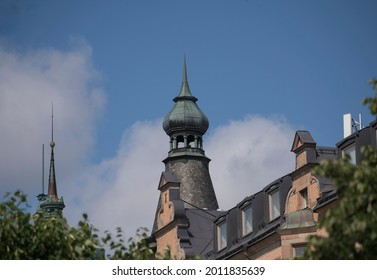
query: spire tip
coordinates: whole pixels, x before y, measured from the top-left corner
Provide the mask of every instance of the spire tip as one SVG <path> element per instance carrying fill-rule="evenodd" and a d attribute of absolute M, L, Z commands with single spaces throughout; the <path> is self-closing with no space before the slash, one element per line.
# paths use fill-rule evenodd
<path fill-rule="evenodd" d="M 187 83 L 188 82 L 187 79 L 187 73 L 186 60 L 186 56 L 184 53 L 184 60 L 183 75 L 183 83 Z"/>

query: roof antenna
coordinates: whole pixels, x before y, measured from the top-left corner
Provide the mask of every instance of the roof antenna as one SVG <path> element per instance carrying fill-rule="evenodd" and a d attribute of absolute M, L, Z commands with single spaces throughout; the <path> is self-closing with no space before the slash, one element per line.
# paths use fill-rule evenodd
<path fill-rule="evenodd" d="M 357 131 L 361 130 L 363 127 L 362 121 L 361 118 L 361 113 L 359 113 L 359 120 L 357 121 L 354 119 L 352 119 L 352 124 L 353 126 L 356 130 Z"/>
<path fill-rule="evenodd" d="M 364 128 L 361 118 L 361 114 L 359 114 L 359 120 L 357 121 L 354 119 L 350 113 L 343 115 L 343 120 L 344 134 L 344 138 L 345 138 L 352 134 L 352 133 L 357 132 L 362 129 Z"/>

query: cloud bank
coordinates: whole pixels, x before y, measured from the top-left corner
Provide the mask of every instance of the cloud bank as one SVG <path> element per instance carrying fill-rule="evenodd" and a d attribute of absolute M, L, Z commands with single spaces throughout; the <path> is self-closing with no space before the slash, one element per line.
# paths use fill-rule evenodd
<path fill-rule="evenodd" d="M 0 191 L 5 192 L 19 188 L 30 194 L 36 194 L 41 192 L 41 157 L 42 143 L 46 144 L 46 152 L 48 156 L 51 137 L 51 111 L 53 102 L 55 118 L 54 122 L 56 145 L 55 150 L 58 156 L 57 165 L 59 171 L 58 179 L 77 175 L 89 156 L 89 151 L 93 147 L 95 139 L 95 127 L 97 118 L 101 113 L 105 104 L 105 96 L 99 87 L 91 86 L 101 78 L 91 64 L 91 48 L 83 42 L 76 45 L 72 50 L 64 52 L 52 49 L 30 50 L 22 52 L 17 52 L 0 47 L 0 152 L 1 156 L 0 165 Z"/>
<path fill-rule="evenodd" d="M 281 116 L 264 117 L 255 115 L 248 115 L 244 119 L 232 121 L 225 125 L 215 128 L 207 141 L 207 145 L 206 153 L 212 160 L 210 167 L 211 175 L 219 203 L 221 209 L 228 209 L 234 206 L 244 198 L 259 191 L 273 181 L 278 178 L 292 171 L 294 167 L 294 157 L 290 151 L 294 135 L 294 130 L 288 122 Z"/>
<path fill-rule="evenodd" d="M 128 236 L 134 234 L 137 228 L 142 226 L 151 229 L 159 195 L 157 188 L 159 179 L 164 167 L 162 160 L 167 156 L 169 144 L 161 125 L 162 119 L 140 121 L 125 129 L 116 151 L 116 155 L 99 163 L 90 163 L 90 154 L 96 147 L 96 137 L 105 137 L 96 135 L 96 125 L 106 106 L 106 95 L 97 84 L 101 77 L 92 65 L 91 50 L 87 43 L 82 43 L 68 51 L 60 51 L 53 49 L 36 50 L 20 53 L 0 48 L 0 154 L 0 191 L 4 193 L 18 188 L 30 195 L 29 201 L 36 201 L 35 196 L 41 192 L 41 143 L 48 144 L 51 138 L 51 103 L 54 102 L 54 136 L 56 144 L 55 153 L 58 190 L 59 195 L 63 196 L 66 204 L 64 214 L 72 224 L 75 224 L 84 212 L 88 213 L 91 222 L 101 230 L 108 229 L 112 230 L 119 226 L 123 228 Z M 294 157 L 289 151 L 293 140 L 294 130 L 282 117 L 266 117 L 250 115 L 241 120 L 235 120 L 210 130 L 204 140 L 206 155 L 211 158 L 210 171 L 220 207 L 226 209 L 232 207 L 246 196 L 255 193 L 272 181 L 292 170 Z M 46 144 L 46 163 L 49 158 L 49 148 Z"/>

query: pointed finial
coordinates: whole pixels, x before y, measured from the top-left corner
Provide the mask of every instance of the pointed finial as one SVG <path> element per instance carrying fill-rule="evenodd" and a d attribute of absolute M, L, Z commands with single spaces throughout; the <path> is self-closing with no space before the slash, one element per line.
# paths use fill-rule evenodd
<path fill-rule="evenodd" d="M 51 122 L 51 142 L 50 144 L 51 148 L 54 148 L 55 144 L 53 138 L 53 130 L 54 132 L 53 125 L 53 101 L 52 103 L 52 107 Z"/>
<path fill-rule="evenodd" d="M 184 59 L 183 74 L 183 83 L 187 83 L 188 82 L 187 79 L 187 75 L 186 60 L 186 55 L 184 55 Z"/>
<path fill-rule="evenodd" d="M 184 55 L 183 75 L 183 78 L 181 87 L 179 95 L 175 98 L 172 100 L 175 102 L 180 98 L 184 97 L 185 98 L 189 98 L 195 102 L 198 100 L 196 98 L 192 96 L 189 86 L 187 78 L 187 74 L 186 59 L 186 55 Z"/>

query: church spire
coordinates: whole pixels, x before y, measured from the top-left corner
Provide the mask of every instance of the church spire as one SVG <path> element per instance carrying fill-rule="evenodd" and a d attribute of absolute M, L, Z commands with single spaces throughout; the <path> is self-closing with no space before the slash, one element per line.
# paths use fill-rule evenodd
<path fill-rule="evenodd" d="M 56 181 L 54 157 L 54 150 L 55 144 L 53 136 L 54 131 L 53 128 L 53 104 L 52 106 L 51 125 L 51 143 L 50 141 L 51 153 L 50 163 L 49 176 L 48 195 L 53 200 L 51 201 L 55 201 L 58 199 Z"/>
<path fill-rule="evenodd" d="M 65 206 L 63 199 L 58 197 L 55 170 L 54 148 L 55 146 L 54 137 L 53 106 L 52 104 L 51 127 L 51 140 L 50 144 L 51 150 L 50 166 L 49 171 L 49 178 L 47 195 L 43 193 L 39 195 L 37 197 L 39 201 L 39 206 L 36 214 L 48 217 L 55 214 L 57 211 L 61 212 Z M 43 192 L 45 191 L 42 189 Z"/>

